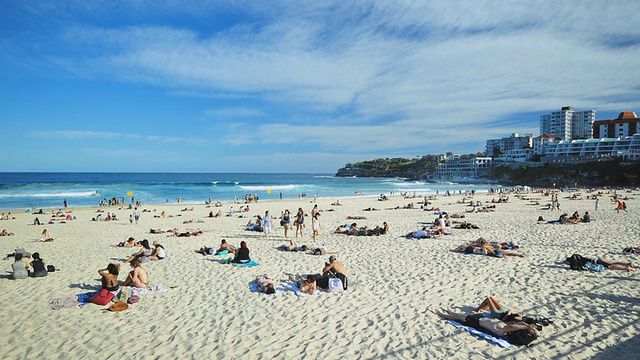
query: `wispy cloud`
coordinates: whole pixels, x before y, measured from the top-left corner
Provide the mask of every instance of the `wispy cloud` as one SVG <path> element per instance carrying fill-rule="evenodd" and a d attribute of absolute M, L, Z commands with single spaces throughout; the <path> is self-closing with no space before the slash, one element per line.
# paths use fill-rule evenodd
<path fill-rule="evenodd" d="M 165 136 L 145 135 L 121 133 L 109 132 L 87 131 L 71 130 L 55 130 L 53 131 L 31 131 L 30 135 L 41 138 L 52 139 L 77 140 L 88 140 L 111 139 L 117 138 L 121 139 L 138 140 L 161 143 L 186 143 L 198 145 L 209 143 L 210 140 L 199 138 L 189 138 L 170 136 Z"/>

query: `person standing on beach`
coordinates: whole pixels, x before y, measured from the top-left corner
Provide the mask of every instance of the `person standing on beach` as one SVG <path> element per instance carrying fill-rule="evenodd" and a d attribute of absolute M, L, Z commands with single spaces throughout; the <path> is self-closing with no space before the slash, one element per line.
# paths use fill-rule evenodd
<path fill-rule="evenodd" d="M 263 231 L 266 237 L 267 236 L 268 236 L 272 229 L 271 222 L 272 219 L 270 214 L 269 211 L 265 211 L 265 214 L 263 220 Z"/>
<path fill-rule="evenodd" d="M 313 215 L 312 219 L 313 239 L 315 243 L 317 237 L 319 234 L 319 212 L 317 212 Z"/>
<path fill-rule="evenodd" d="M 600 199 L 596 198 L 595 203 L 595 211 L 598 211 L 599 205 L 599 200 Z"/>
<path fill-rule="evenodd" d="M 135 224 L 138 224 L 140 216 L 139 213 L 137 206 L 134 210 L 134 216 Z"/>
<path fill-rule="evenodd" d="M 286 238 L 288 235 L 288 230 L 290 226 L 291 223 L 290 218 L 290 213 L 288 209 L 286 209 L 282 215 L 281 224 L 284 228 L 284 234 Z"/>
<path fill-rule="evenodd" d="M 299 208 L 297 213 L 295 222 L 296 228 L 296 236 L 297 238 L 299 233 L 301 238 L 303 236 L 304 220 L 304 212 L 302 208 Z"/>

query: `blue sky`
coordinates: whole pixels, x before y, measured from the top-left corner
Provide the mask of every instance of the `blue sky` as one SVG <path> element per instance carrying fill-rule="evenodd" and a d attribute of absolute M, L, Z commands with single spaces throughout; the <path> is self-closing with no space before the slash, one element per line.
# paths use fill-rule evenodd
<path fill-rule="evenodd" d="M 539 134 L 539 116 L 571 104 L 577 110 L 596 109 L 598 119 L 613 119 L 621 111 L 640 111 L 640 30 L 632 15 L 640 13 L 640 2 L 474 1 L 374 2 L 310 1 L 0 1 L 0 154 L 0 168 L 4 171 L 167 171 L 208 172 L 333 172 L 346 163 L 380 157 L 410 157 L 430 153 L 473 153 L 484 150 L 486 139 L 509 136 L 512 132 Z"/>

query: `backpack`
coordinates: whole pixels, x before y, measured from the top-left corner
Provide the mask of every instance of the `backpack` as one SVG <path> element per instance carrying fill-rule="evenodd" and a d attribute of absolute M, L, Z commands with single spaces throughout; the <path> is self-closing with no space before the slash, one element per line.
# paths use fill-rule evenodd
<path fill-rule="evenodd" d="M 569 267 L 573 270 L 582 270 L 582 256 L 577 254 L 573 254 L 572 256 L 566 259 L 566 262 L 571 266 Z"/>

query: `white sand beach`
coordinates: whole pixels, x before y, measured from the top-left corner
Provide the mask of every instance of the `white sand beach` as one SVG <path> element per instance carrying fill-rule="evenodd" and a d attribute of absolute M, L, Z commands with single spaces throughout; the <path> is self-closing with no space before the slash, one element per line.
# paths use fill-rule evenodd
<path fill-rule="evenodd" d="M 594 200 L 586 200 L 587 191 L 579 192 L 583 200 L 568 200 L 566 192 L 558 194 L 564 213 L 591 211 L 592 223 L 556 225 L 536 221 L 540 215 L 547 220 L 558 219 L 559 213 L 540 209 L 551 200 L 542 194 L 527 193 L 526 197 L 539 199 L 539 207 L 511 195 L 508 203 L 496 204 L 495 212 L 465 214 L 465 219 L 481 229 L 452 229 L 453 235 L 432 239 L 406 239 L 401 236 L 434 222 L 435 213 L 418 209 L 384 210 L 422 200 L 393 196 L 387 202 L 368 197 L 340 199 L 342 206 L 330 206 L 336 198 L 320 198 L 320 235 L 316 244 L 339 252 L 338 259 L 347 267 L 350 288 L 344 293 L 325 293 L 317 297 L 297 297 L 293 292 L 268 296 L 250 292 L 249 283 L 259 274 L 282 280 L 290 274 L 320 273 L 328 257 L 276 250 L 287 241 L 277 219 L 271 236 L 244 230 L 249 217 L 269 211 L 276 217 L 287 208 L 294 214 L 299 206 L 309 213 L 314 204 L 308 199 L 251 203 L 251 211 L 240 217 L 207 218 L 208 213 L 219 209 L 196 205 L 194 211 L 181 211 L 186 205 L 143 205 L 139 225 L 129 224 L 130 209 L 103 208 L 118 215 L 119 221 L 93 222 L 97 208 L 72 208 L 74 219 L 63 224 L 32 226 L 34 216 L 46 223 L 51 216 L 12 211 L 16 219 L 0 221 L 0 227 L 16 235 L 0 238 L 3 255 L 22 247 L 60 269 L 43 278 L 10 280 L 11 260 L 5 258 L 0 283 L 2 331 L 0 335 L 0 352 L 3 358 L 124 358 L 147 359 L 167 358 L 224 359 L 377 359 L 382 358 L 463 359 L 476 358 L 595 359 L 634 358 L 640 350 L 640 269 L 633 272 L 607 270 L 603 272 L 573 271 L 560 262 L 574 253 L 639 264 L 640 256 L 623 253 L 622 248 L 640 245 L 640 191 L 623 192 L 630 211 L 617 214 L 607 194 L 600 198 L 598 211 L 594 210 Z M 48 305 L 51 299 L 100 289 L 99 271 L 110 262 L 122 262 L 137 249 L 112 247 L 130 237 L 161 243 L 167 249 L 167 259 L 143 264 L 152 282 L 170 289 L 166 293 L 144 296 L 126 311 L 112 313 L 95 304 L 53 311 Z M 441 306 L 469 312 L 490 295 L 520 314 L 551 318 L 555 322 L 544 328 L 533 346 L 500 348 L 448 324 L 431 312 Z M 455 254 L 448 250 L 479 237 L 492 241 L 519 243 L 525 258 Z M 243 269 L 218 263 L 229 256 L 203 256 L 193 251 L 205 246 L 217 247 L 223 239 L 238 247 L 241 240 L 247 241 L 253 259 L 262 265 Z M 371 227 L 387 222 L 392 233 L 380 236 L 350 236 L 333 233 L 338 225 L 354 222 Z M 461 203 L 462 195 L 435 199 L 429 204 L 449 213 L 463 213 L 471 207 Z M 203 236 L 183 238 L 149 234 L 149 228 L 177 228 L 201 228 Z M 311 221 L 307 217 L 304 235 L 297 243 L 312 245 Z M 55 240 L 51 242 L 34 242 L 45 228 Z M 477 193 L 472 200 L 487 203 L 496 196 Z M 221 209 L 225 215 L 232 205 L 237 210 L 241 204 L 224 203 Z M 204 223 L 183 225 L 188 219 L 202 219 Z M 122 283 L 129 268 L 125 263 L 119 278 Z M 154 218 L 163 211 L 178 218 Z M 365 216 L 364 220 L 347 220 L 347 216 Z M 362 211 L 372 206 L 380 211 Z"/>

